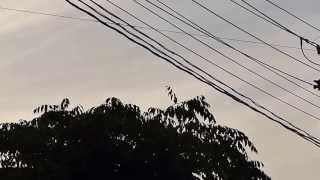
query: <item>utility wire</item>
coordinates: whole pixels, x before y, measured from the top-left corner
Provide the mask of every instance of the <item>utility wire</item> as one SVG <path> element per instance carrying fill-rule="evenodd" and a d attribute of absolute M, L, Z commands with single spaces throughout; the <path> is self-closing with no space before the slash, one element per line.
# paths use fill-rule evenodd
<path fill-rule="evenodd" d="M 175 43 L 196 55 L 208 62 L 209 60 L 205 58 L 199 54 L 197 53 L 193 50 L 183 45 L 170 37 L 165 34 L 164 34 L 155 28 L 146 23 L 140 19 L 133 15 L 127 11 L 123 9 L 115 4 L 108 0 L 106 0 L 106 1 L 115 6 L 121 10 L 125 12 L 140 22 L 151 28 L 159 33 L 163 36 L 170 40 L 171 41 Z M 209 75 L 206 73 L 209 77 L 211 75 Z"/>
<path fill-rule="evenodd" d="M 283 51 L 278 48 L 275 47 L 269 43 L 263 40 L 255 35 L 244 29 L 218 14 L 211 9 L 210 9 L 204 5 L 195 0 L 190 0 L 200 7 L 205 10 L 209 13 L 215 16 L 231 25 L 241 31 L 247 34 L 252 37 L 268 46 L 278 52 L 301 64 L 302 64 L 311 69 L 318 72 L 319 74 L 320 70 L 319 69 L 312 66 L 302 61 L 286 52 Z"/>
<path fill-rule="evenodd" d="M 249 4 L 245 1 L 240 0 L 248 6 L 255 10 L 255 11 L 254 11 L 243 5 L 234 0 L 229 0 L 229 1 L 238 6 L 254 15 L 271 24 L 289 33 L 294 35 L 295 36 L 300 38 L 300 36 L 286 27 L 281 24 L 268 16 L 262 12 L 258 10 L 253 6 Z M 255 12 L 256 10 L 258 12 Z M 263 15 L 260 15 L 261 14 Z"/>
<path fill-rule="evenodd" d="M 319 28 L 315 26 L 303 19 L 299 17 L 293 13 L 286 9 L 281 7 L 280 5 L 270 0 L 264 0 L 268 3 L 279 9 L 293 17 L 297 19 L 308 26 L 319 32 L 320 32 L 320 29 Z"/>
<path fill-rule="evenodd" d="M 297 127 L 288 122 L 284 119 L 278 116 L 278 118 L 284 121 L 287 125 L 275 119 L 270 116 L 247 103 L 235 96 L 227 91 L 224 90 L 213 83 L 200 78 L 190 72 L 189 72 L 184 69 L 173 63 L 169 60 L 153 51 L 149 48 L 143 44 L 135 40 L 119 30 L 109 25 L 105 22 L 100 19 L 90 12 L 80 7 L 73 3 L 69 0 L 66 0 L 67 2 L 79 10 L 98 20 L 99 22 L 107 27 L 112 29 L 118 33 L 119 33 L 131 41 L 140 46 L 144 48 L 153 54 L 166 61 L 173 65 L 177 68 L 187 73 L 202 82 L 210 86 L 220 92 L 230 97 L 236 101 L 248 107 L 254 111 L 259 113 L 263 115 L 269 119 L 279 124 L 283 127 L 290 131 L 291 131 L 307 141 L 311 142 L 311 143 L 320 148 L 320 143 L 319 139 L 311 135 Z M 122 26 L 121 25 L 117 23 L 114 25 L 120 26 Z M 271 114 L 276 116 L 275 114 L 271 112 Z M 83 1 L 79 0 L 77 1 L 79 1 L 83 3 Z"/>
<path fill-rule="evenodd" d="M 249 12 L 262 19 L 265 21 L 266 21 L 274 25 L 275 26 L 283 29 L 283 27 L 277 23 L 271 20 L 270 20 L 267 18 L 255 12 L 243 5 L 234 0 L 228 0 L 230 1 L 234 4 L 235 4 L 243 9 L 244 9 Z"/>
<path fill-rule="evenodd" d="M 270 23 L 278 27 L 295 36 L 301 39 L 307 43 L 309 43 L 311 45 L 315 47 L 320 46 L 317 43 L 307 39 L 303 37 L 297 33 L 291 30 L 277 21 L 266 14 L 251 4 L 245 0 L 240 0 L 248 6 L 268 19 L 273 23 Z"/>
<path fill-rule="evenodd" d="M 36 11 L 27 10 L 23 9 L 17 9 L 4 7 L 0 6 L 0 9 L 11 11 L 19 12 L 21 13 L 34 14 L 38 15 L 49 16 L 61 18 L 70 19 L 74 20 L 94 22 L 98 22 L 98 21 L 93 19 L 89 19 L 74 17 L 61 15 L 49 13 L 42 12 Z"/>
<path fill-rule="evenodd" d="M 281 24 L 277 21 L 270 17 L 266 14 L 246 1 L 247 0 L 240 0 L 248 6 L 253 9 L 257 12 L 261 14 L 262 16 L 240 5 L 233 0 L 229 0 L 232 2 L 236 4 L 244 9 L 268 22 L 277 27 L 299 38 L 300 42 L 305 42 L 315 47 L 317 51 L 318 54 L 320 54 L 320 50 L 319 52 L 320 47 L 317 43 L 307 39 L 298 34 Z M 302 53 L 305 58 L 310 62 L 315 65 L 319 66 L 319 64 L 311 60 L 307 57 L 306 56 L 303 50 L 302 49 Z M 301 45 L 301 49 L 303 48 L 302 43 L 300 43 Z M 262 17 L 263 16 L 265 17 Z"/>
<path fill-rule="evenodd" d="M 281 29 L 299 38 L 302 37 L 295 32 L 291 30 L 277 21 L 266 14 L 264 13 L 260 10 L 246 1 L 247 0 L 239 0 L 241 1 L 245 4 L 251 8 L 256 11 L 256 12 L 250 10 L 244 6 L 240 6 L 239 3 L 237 3 L 233 0 L 230 1 L 236 4 L 247 11 L 248 11 L 253 14 L 260 18 Z M 257 12 L 260 13 L 260 14 L 255 13 Z"/>
<path fill-rule="evenodd" d="M 156 31 L 170 40 L 174 42 L 183 47 L 185 47 L 182 45 L 178 43 L 180 42 L 177 42 L 158 30 L 148 24 L 135 16 L 129 12 L 120 7 L 109 0 L 105 0 L 108 2 L 122 11 L 123 11 L 140 22 L 146 25 L 152 29 Z M 296 128 L 298 128 L 292 124 L 291 123 L 276 115 L 274 113 L 260 105 L 250 98 L 249 98 L 238 93 L 232 88 L 222 82 L 223 85 L 227 86 L 229 88 L 241 96 L 244 97 L 249 100 L 257 106 L 263 109 L 268 111 L 269 112 L 273 115 L 283 120 L 287 123 Z M 186 62 L 189 64 L 190 64 L 190 62 L 188 61 L 184 58 L 169 50 L 169 52 L 180 57 L 181 58 Z M 200 69 L 200 71 L 205 73 L 207 75 L 215 80 L 216 80 L 215 78 L 210 75 L 208 75 L 208 73 Z M 191 63 L 192 64 L 191 65 L 199 70 L 199 68 Z M 102 7 L 98 5 L 101 8 L 107 12 L 108 12 L 107 10 Z M 218 80 L 219 83 L 221 83 L 221 81 Z M 93 2 L 95 1 L 91 0 L 89 0 Z M 314 138 L 317 140 L 320 140 L 316 138 Z M 301 130 L 300 128 L 297 129 Z M 312 139 L 315 137 L 311 138 Z M 158 43 L 157 41 L 156 43 Z"/>
<path fill-rule="evenodd" d="M 301 79 L 295 76 L 289 74 L 279 69 L 269 65 L 260 60 L 249 55 L 241 51 L 229 44 L 224 41 L 220 38 L 214 35 L 210 32 L 197 24 L 184 16 L 182 14 L 171 8 L 169 6 L 162 2 L 158 0 L 155 0 L 164 6 L 169 9 L 176 14 L 184 19 L 189 22 L 190 23 L 188 23 L 181 19 L 167 12 L 165 12 L 172 16 L 196 30 L 217 41 L 234 50 L 248 58 L 253 61 L 264 67 L 288 81 L 291 82 L 299 87 L 300 87 L 300 85 L 296 83 L 276 72 L 275 71 L 281 72 L 282 73 L 288 76 L 301 82 L 305 83 L 309 85 L 313 85 L 313 84 L 307 81 Z M 310 91 L 310 93 L 311 93 L 319 97 L 320 97 L 320 96 Z M 307 89 L 304 90 L 308 91 Z M 301 88 L 305 89 L 302 87 L 301 87 Z"/>
<path fill-rule="evenodd" d="M 184 19 L 182 19 L 170 13 L 163 9 L 161 9 L 171 16 L 177 19 L 185 24 L 202 33 L 221 43 L 239 53 L 265 68 L 295 85 L 310 93 L 319 98 L 320 98 L 320 96 L 289 79 L 275 71 L 276 70 L 286 74 L 292 77 L 292 75 L 286 73 L 263 62 L 245 53 L 222 40 L 217 37 L 211 33 L 194 22 L 187 18 L 183 15 L 166 4 L 160 1 L 161 0 L 156 0 L 156 1 L 170 10 L 182 18 Z M 305 101 L 306 99 L 301 97 L 290 91 L 285 88 L 284 88 L 265 77 L 247 68 L 240 65 L 242 67 L 258 76 L 272 84 L 301 99 Z M 308 82 L 304 82 L 310 85 L 312 85 L 312 84 Z M 316 107 L 320 107 L 317 104 Z M 293 78 L 297 78 L 295 77 L 293 76 Z M 156 6 L 159 8 L 161 7 Z M 299 79 L 298 79 L 298 80 L 302 81 Z"/>
<path fill-rule="evenodd" d="M 209 60 L 207 62 L 213 65 L 222 70 L 228 74 L 245 83 L 257 90 L 275 99 L 280 102 L 285 104 L 298 111 L 308 116 L 314 118 L 312 119 L 320 120 L 320 118 L 314 115 L 303 110 L 298 107 L 287 102 L 278 97 L 275 96 L 259 87 L 236 75 L 224 68 Z M 215 49 L 211 46 L 207 44 L 195 37 L 189 34 L 190 37 L 195 40 L 199 42 L 210 49 L 218 53 L 227 59 L 248 70 L 249 69 L 242 65 L 241 65 L 231 58 L 227 56 L 219 51 Z M 185 32 L 185 31 L 179 27 L 168 20 L 164 18 L 139 2 L 136 0 L 132 0 L 142 7 L 159 18 L 165 21 L 174 27 L 180 30 Z M 150 1 L 148 0 L 144 0 L 146 1 L 150 3 Z M 249 70 L 249 71 L 254 73 L 254 72 Z M 314 105 L 316 104 L 311 103 Z M 155 5 L 152 3 L 151 3 L 151 4 Z"/>
<path fill-rule="evenodd" d="M 124 11 L 131 16 L 132 16 L 136 19 L 143 23 L 149 27 L 151 26 L 142 21 L 138 18 L 126 11 L 120 7 L 111 2 L 112 1 L 106 0 L 108 2 L 115 6 L 123 11 Z M 252 99 L 248 98 L 249 100 L 258 106 L 263 108 L 263 109 L 265 108 L 255 103 Z M 187 61 L 182 57 L 178 55 L 180 57 L 185 61 L 188 62 L 189 65 L 191 63 Z M 98 6 L 106 11 L 107 10 L 102 7 L 98 5 Z M 199 68 L 191 64 L 192 66 L 197 68 L 198 70 Z M 176 55 L 178 54 L 174 53 L 172 54 Z M 91 0 L 89 0 L 93 2 L 95 1 Z M 154 42 L 158 43 L 157 41 Z M 212 76 L 209 75 L 211 78 Z M 171 53 L 173 52 L 171 51 L 170 51 Z M 203 70 L 200 71 L 203 72 Z M 208 75 L 207 73 L 205 72 L 207 75 Z M 270 112 L 269 109 L 268 112 Z"/>
<path fill-rule="evenodd" d="M 97 20 L 93 19 L 80 18 L 76 17 L 61 15 L 52 13 L 48 13 L 37 11 L 28 10 L 20 9 L 9 8 L 3 7 L 0 6 L 0 9 L 16 12 L 30 14 L 38 15 L 49 16 L 54 17 L 67 19 L 81 21 L 94 22 L 99 23 Z M 222 39 L 235 42 L 246 43 L 256 45 L 265 45 L 262 43 L 257 41 L 253 41 L 240 39 L 224 37 L 220 37 L 218 38 Z M 299 49 L 300 51 L 300 47 L 296 47 L 292 46 L 278 44 L 272 43 L 273 46 L 275 46 L 283 48 L 294 49 Z M 185 35 L 185 33 L 178 31 L 163 29 L 157 29 L 163 32 L 175 33 L 176 34 L 181 34 Z M 191 35 L 208 38 L 208 36 L 207 35 L 192 33 L 190 32 Z M 151 28 L 141 26 L 133 25 L 134 27 L 142 29 L 149 29 Z M 304 50 L 309 51 L 313 51 L 313 49 L 305 48 L 304 49 Z M 125 24 L 121 24 L 122 26 L 126 26 Z M 107 24 L 111 24 L 113 23 L 109 23 Z"/>
<path fill-rule="evenodd" d="M 39 12 L 35 11 L 26 10 L 16 9 L 10 8 L 0 7 L 0 9 L 3 9 L 13 11 L 28 13 L 32 14 L 36 14 L 50 16 L 62 18 L 77 20 L 83 21 L 100 22 L 98 21 L 93 19 L 89 19 L 79 18 L 67 16 L 60 15 L 48 13 Z M 262 43 L 251 41 L 245 41 L 237 39 L 225 38 L 220 38 L 222 39 L 233 40 L 243 42 L 253 43 L 257 43 L 262 44 Z M 164 30 L 160 30 L 163 31 L 168 31 L 176 33 L 180 33 L 184 34 L 186 33 L 176 31 Z M 275 45 L 278 46 L 290 48 L 294 48 L 296 47 L 285 46 L 279 45 Z M 146 28 L 144 27 L 134 26 L 140 28 Z M 207 37 L 206 35 L 205 37 Z M 308 48 L 307 50 L 309 50 Z"/>
<path fill-rule="evenodd" d="M 320 64 L 315 62 L 308 58 L 303 49 L 303 42 L 304 42 L 302 38 L 300 38 L 300 45 L 301 49 L 300 47 L 302 53 L 305 58 L 306 59 L 310 62 L 316 65 L 320 66 Z"/>

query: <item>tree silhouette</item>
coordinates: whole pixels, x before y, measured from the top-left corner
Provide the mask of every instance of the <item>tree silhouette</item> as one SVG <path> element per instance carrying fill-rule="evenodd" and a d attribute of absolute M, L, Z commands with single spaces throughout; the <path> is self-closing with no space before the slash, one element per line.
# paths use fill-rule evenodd
<path fill-rule="evenodd" d="M 17 123 L 3 123 L 0 127 L 0 160 L 1 166 L 0 175 L 9 176 L 14 179 L 20 175 L 25 179 L 116 179 L 173 179 L 177 180 L 200 179 L 246 180 L 251 179 L 270 179 L 261 169 L 264 164 L 249 159 L 247 151 L 257 152 L 255 147 L 245 134 L 235 129 L 217 125 L 214 116 L 209 110 L 209 105 L 203 96 L 196 97 L 190 100 L 179 102 L 171 88 L 168 86 L 168 93 L 174 104 L 166 109 L 150 108 L 145 112 L 141 112 L 138 106 L 130 104 L 123 104 L 118 98 L 108 98 L 105 103 L 86 111 L 80 106 L 70 109 L 68 99 L 64 99 L 60 105 L 44 105 L 37 108 L 33 112 L 41 114 L 36 118 L 30 121 L 21 121 Z"/>

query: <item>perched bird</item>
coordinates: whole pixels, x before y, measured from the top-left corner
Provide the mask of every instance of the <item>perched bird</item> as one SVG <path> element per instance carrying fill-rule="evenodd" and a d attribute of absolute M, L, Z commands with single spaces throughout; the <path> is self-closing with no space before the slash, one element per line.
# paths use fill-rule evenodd
<path fill-rule="evenodd" d="M 320 90 L 320 78 L 319 80 L 315 80 L 313 81 L 317 84 L 313 85 L 314 89 L 316 89 Z"/>

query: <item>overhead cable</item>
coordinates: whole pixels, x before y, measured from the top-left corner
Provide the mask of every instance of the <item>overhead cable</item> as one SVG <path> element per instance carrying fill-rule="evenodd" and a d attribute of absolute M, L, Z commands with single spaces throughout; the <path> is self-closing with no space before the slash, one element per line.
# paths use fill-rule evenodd
<path fill-rule="evenodd" d="M 281 6 L 273 1 L 269 0 L 263 0 L 270 4 L 286 13 L 302 22 L 308 26 L 319 32 L 320 32 L 320 28 L 319 28 L 314 25 L 313 25 L 305 20 L 299 17 L 293 13 L 286 9 L 281 7 Z"/>
<path fill-rule="evenodd" d="M 134 39 L 118 29 L 109 25 L 102 20 L 97 17 L 92 13 L 82 8 L 69 0 L 65 0 L 69 3 L 76 8 L 87 14 L 92 17 L 93 17 L 99 21 L 99 22 L 107 27 L 112 29 L 119 33 L 131 41 L 147 50 L 158 57 L 168 62 L 173 65 L 177 68 L 191 75 L 200 81 L 207 84 L 208 85 L 220 92 L 224 94 L 225 94 L 233 99 L 238 102 L 263 115 L 269 119 L 278 123 L 283 127 L 290 131 L 294 132 L 296 134 L 306 140 L 314 144 L 315 146 L 320 147 L 320 143 L 319 139 L 311 135 L 297 127 L 293 125 L 289 122 L 287 122 L 288 125 L 285 124 L 275 119 L 270 116 L 247 103 L 237 97 L 233 95 L 229 92 L 224 90 L 220 87 L 217 86 L 211 82 L 208 81 L 200 78 L 188 71 L 173 63 L 168 59 L 151 50 L 151 49 L 142 43 L 135 40 Z M 115 24 L 117 27 L 121 26 L 120 24 L 116 23 Z M 77 0 L 82 3 L 84 2 L 81 0 Z M 133 36 L 135 37 L 140 38 L 135 35 Z M 286 123 L 286 119 L 281 119 L 285 121 Z M 272 111 L 271 114 L 273 114 Z M 127 28 L 122 28 L 125 29 Z"/>
<path fill-rule="evenodd" d="M 309 82 L 296 77 L 270 65 L 262 61 L 247 54 L 227 43 L 211 33 L 207 30 L 197 24 L 184 16 L 164 3 L 159 0 L 155 0 L 176 14 L 182 18 L 180 18 L 174 15 L 163 9 L 162 10 L 171 16 L 177 19 L 185 24 L 217 41 L 221 43 L 235 51 L 242 54 L 243 55 L 253 61 L 272 72 L 286 80 L 308 92 L 314 95 L 315 96 L 320 97 L 319 95 L 303 87 L 295 82 L 280 74 L 277 72 L 280 72 L 284 74 L 297 80 L 313 86 L 313 84 Z M 277 85 L 272 82 L 264 77 L 262 77 L 263 79 L 279 87 L 279 85 Z M 256 72 L 252 72 L 257 75 L 261 77 L 261 76 L 262 75 L 256 73 Z M 293 93 L 286 90 L 285 90 L 291 94 Z M 244 68 L 248 70 L 245 66 Z M 281 86 L 280 88 L 284 90 Z M 158 6 L 155 7 L 159 8 Z"/>
<path fill-rule="evenodd" d="M 320 73 L 320 69 L 319 69 L 308 64 L 291 55 L 288 53 L 281 50 L 280 49 L 273 46 L 269 43 L 263 40 L 255 35 L 244 29 L 218 14 L 211 9 L 202 4 L 195 0 L 190 0 L 193 2 L 201 8 L 205 10 L 209 13 L 215 16 L 231 25 L 241 31 L 247 34 L 252 37 L 268 46 L 278 52 L 288 57 L 292 60 L 299 63 L 304 65 L 309 68 Z"/>
<path fill-rule="evenodd" d="M 315 47 L 318 54 L 320 54 L 320 51 L 317 49 L 320 49 L 320 45 L 319 45 L 315 42 L 303 37 L 304 36 L 302 36 L 291 30 L 285 26 L 281 24 L 277 21 L 272 18 L 245 0 L 240 0 L 244 3 L 251 8 L 256 11 L 254 12 L 243 6 L 233 0 L 229 0 L 232 2 L 249 12 L 264 20 L 281 29 L 297 37 L 300 41 L 300 42 L 304 42 L 309 44 Z M 303 55 L 309 62 L 315 65 L 319 66 L 319 64 L 313 61 L 306 57 L 302 48 L 303 47 L 301 43 L 301 47 Z M 257 12 L 259 13 L 262 15 L 260 15 L 256 13 Z"/>
<path fill-rule="evenodd" d="M 212 60 L 206 61 L 211 64 L 234 77 L 239 80 L 259 91 L 275 99 L 280 102 L 285 104 L 296 110 L 301 112 L 308 116 L 314 118 L 312 119 L 320 120 L 320 118 L 312 114 L 305 111 L 298 107 L 287 102 L 280 98 L 275 96 L 250 82 L 240 77 L 224 68 L 220 66 L 213 62 Z M 195 37 L 189 34 L 190 37 L 199 42 L 210 49 L 221 55 L 227 59 L 248 70 L 248 68 L 238 63 L 233 59 L 222 53 L 211 46 L 207 44 Z M 174 27 L 180 30 L 181 31 L 185 31 L 179 27 L 168 20 L 162 17 L 161 16 L 142 4 L 136 0 L 132 0 L 135 2 L 145 9 L 161 19 L 165 21 Z M 318 105 L 316 105 L 309 101 L 312 105 L 316 106 Z M 149 0 L 145 0 L 145 1 L 150 2 Z M 252 72 L 254 71 L 250 71 L 250 70 L 248 71 Z M 299 97 L 303 99 L 305 98 Z M 255 73 L 256 75 L 258 74 L 256 73 Z M 258 76 L 261 77 L 263 76 Z"/>
<path fill-rule="evenodd" d="M 0 6 L 0 9 L 17 12 L 22 13 L 32 14 L 37 15 L 48 16 L 60 18 L 73 20 L 80 21 L 94 22 L 98 23 L 98 21 L 94 19 L 89 19 L 76 17 L 61 15 L 53 13 L 48 13 L 37 11 L 28 10 L 22 9 L 11 8 L 3 7 Z M 221 37 L 221 36 L 218 38 L 230 41 L 238 42 L 242 43 L 246 43 L 256 45 L 264 45 L 263 43 L 256 41 L 254 41 L 239 39 L 227 37 Z M 291 46 L 279 44 L 271 43 L 273 46 L 282 47 L 280 48 L 296 49 L 300 50 L 300 47 Z M 171 30 L 165 29 L 157 29 L 163 32 L 167 32 L 172 33 L 185 35 L 185 33 L 178 31 Z M 192 33 L 190 31 L 190 34 L 192 34 L 196 36 L 203 37 L 207 38 L 208 36 L 207 35 Z M 150 29 L 147 27 L 132 25 L 135 26 L 136 28 L 145 29 Z M 313 51 L 313 49 L 308 48 L 304 48 L 305 51 Z M 123 24 L 121 25 L 125 26 L 127 25 Z"/>

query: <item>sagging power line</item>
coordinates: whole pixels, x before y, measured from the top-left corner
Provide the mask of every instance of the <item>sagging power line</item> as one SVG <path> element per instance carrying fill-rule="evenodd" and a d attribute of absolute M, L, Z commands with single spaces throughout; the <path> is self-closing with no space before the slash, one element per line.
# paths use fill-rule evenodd
<path fill-rule="evenodd" d="M 230 1 L 248 12 L 255 15 L 256 16 L 273 25 L 283 30 L 288 33 L 293 35 L 298 38 L 300 42 L 300 46 L 302 53 L 306 60 L 315 65 L 320 66 L 320 64 L 315 62 L 308 58 L 304 52 L 303 47 L 303 43 L 305 43 L 310 44 L 310 45 L 315 47 L 316 49 L 317 54 L 320 55 L 320 45 L 313 41 L 306 38 L 302 36 L 285 26 L 280 23 L 276 20 L 272 18 L 268 15 L 257 8 L 250 3 L 245 0 L 241 0 L 244 4 L 253 9 L 255 11 L 253 11 L 242 5 L 238 3 L 234 0 L 228 0 Z"/>
<path fill-rule="evenodd" d="M 165 51 L 179 57 L 183 60 L 182 56 L 180 56 L 175 52 L 169 49 L 165 48 L 165 46 L 161 44 L 147 35 L 138 30 L 133 26 L 128 23 L 129 27 L 131 28 L 140 35 L 136 34 L 124 27 L 118 22 L 112 21 L 111 17 L 120 20 L 122 19 L 105 9 L 105 11 L 110 17 L 108 17 L 100 12 L 96 9 L 92 7 L 88 4 L 81 0 L 77 0 L 90 9 L 87 10 L 74 3 L 69 0 L 65 0 L 70 4 L 81 11 L 94 18 L 102 24 L 107 27 L 115 31 L 128 39 L 138 45 L 142 47 L 151 53 L 163 60 L 169 63 L 175 67 L 187 73 L 202 82 L 208 85 L 213 88 L 219 92 L 224 94 L 230 97 L 235 100 L 235 101 L 244 105 L 256 112 L 257 112 L 271 120 L 277 123 L 288 130 L 296 134 L 302 138 L 314 144 L 315 146 L 320 147 L 320 140 L 316 137 L 298 127 L 264 107 L 259 104 L 249 97 L 245 96 L 226 84 L 221 81 L 217 79 L 213 79 L 215 83 L 208 79 L 186 66 L 182 64 L 175 58 L 164 52 Z M 158 48 L 148 42 L 141 37 L 145 37 L 155 43 L 160 47 Z M 114 23 L 114 25 L 110 25 L 101 19 L 105 19 L 106 21 Z M 247 102 L 243 99 L 249 100 L 250 103 Z M 90 2 L 95 2 L 92 0 L 90 0 Z M 162 50 L 158 49 L 162 47 Z M 98 15 L 92 14 L 94 13 Z"/>
<path fill-rule="evenodd" d="M 317 27 L 309 22 L 308 22 L 305 20 L 299 17 L 293 13 L 286 9 L 282 7 L 278 4 L 273 1 L 269 0 L 263 0 L 266 2 L 279 9 L 286 13 L 295 18 L 301 22 L 305 24 L 315 30 L 319 32 L 320 32 L 320 28 Z"/>
<path fill-rule="evenodd" d="M 184 16 L 164 3 L 159 0 L 155 0 L 159 3 L 167 8 L 171 11 L 173 12 L 184 19 L 184 20 L 181 19 L 167 12 L 169 15 L 174 17 L 185 24 L 186 24 L 191 27 L 215 40 L 220 43 L 221 43 L 246 57 L 262 66 L 268 70 L 274 73 L 284 79 L 300 88 L 309 93 L 317 97 L 320 97 L 319 95 L 303 87 L 295 82 L 294 82 L 281 74 L 279 74 L 279 72 L 284 74 L 297 80 L 307 84 L 315 86 L 309 82 L 303 80 L 285 72 L 275 67 L 269 65 L 260 60 L 249 55 L 227 43 L 216 36 L 214 35 L 210 32 L 197 24 Z M 187 22 L 183 21 L 186 20 Z"/>
<path fill-rule="evenodd" d="M 265 77 L 239 63 L 234 59 L 230 57 L 197 38 L 189 34 L 190 37 L 203 45 L 213 51 L 219 54 L 228 60 L 229 60 L 242 68 L 255 75 L 283 90 L 300 99 L 318 108 L 320 108 L 320 106 L 317 105 L 294 93 L 281 86 Z M 207 60 L 205 61 L 209 63 L 229 74 L 259 91 L 283 103 L 301 112 L 309 115 L 309 116 L 314 118 L 320 120 L 319 118 L 305 111 L 300 109 L 300 108 L 290 104 L 280 98 L 277 97 L 268 92 L 240 77 L 236 75 L 222 67 L 218 65 L 211 60 Z M 168 20 L 162 17 L 158 14 L 153 11 L 142 4 L 137 1 L 139 0 L 133 0 L 145 9 L 150 12 L 154 15 L 168 23 L 179 30 L 184 32 L 184 30 L 179 27 Z M 143 0 L 145 1 L 160 9 L 164 11 L 170 15 L 184 22 L 184 21 L 158 6 L 148 0 Z"/>
<path fill-rule="evenodd" d="M 293 56 L 288 53 L 281 50 L 280 49 L 273 46 L 269 43 L 260 38 L 253 34 L 243 28 L 242 28 L 224 17 L 223 17 L 211 9 L 207 7 L 203 4 L 195 0 L 190 0 L 193 2 L 201 8 L 208 12 L 208 13 L 213 15 L 225 22 L 231 25 L 237 29 L 247 34 L 257 40 L 266 45 L 272 49 L 288 57 L 292 60 L 301 64 L 319 73 L 320 73 L 320 69 L 317 68 L 312 66 Z"/>
<path fill-rule="evenodd" d="M 50 13 L 38 11 L 29 10 L 23 9 L 9 8 L 1 6 L 0 5 L 0 9 L 21 13 L 22 13 L 45 16 L 49 16 L 57 18 L 69 19 L 70 20 L 77 21 L 92 22 L 99 23 L 97 20 L 93 19 L 89 19 L 76 17 L 70 16 L 61 15 L 54 13 Z M 255 45 L 266 45 L 262 43 L 257 41 L 254 41 L 239 39 L 227 37 L 223 37 L 219 36 L 220 39 L 222 39 L 235 42 L 244 43 Z M 290 49 L 295 49 L 300 50 L 300 47 L 291 46 L 279 44 L 271 43 L 273 46 Z M 165 29 L 158 29 L 159 31 L 185 35 L 187 35 L 183 32 Z M 188 33 L 193 34 L 191 35 L 202 37 L 209 38 L 209 36 L 201 34 L 198 34 L 190 32 Z M 133 25 L 134 27 L 144 29 L 150 29 L 150 28 L 142 26 Z M 313 49 L 308 48 L 304 48 L 305 51 L 313 51 Z M 127 25 L 123 24 L 121 25 L 125 26 Z"/>

